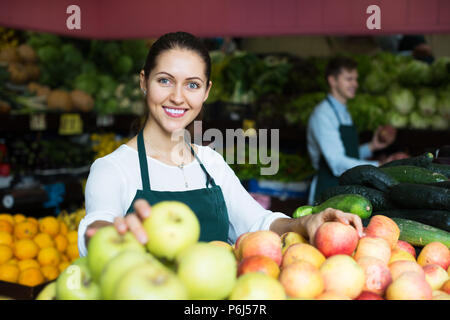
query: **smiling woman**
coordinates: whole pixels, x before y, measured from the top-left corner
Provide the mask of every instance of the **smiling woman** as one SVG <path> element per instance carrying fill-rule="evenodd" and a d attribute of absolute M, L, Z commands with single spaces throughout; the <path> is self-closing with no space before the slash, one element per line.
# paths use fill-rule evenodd
<path fill-rule="evenodd" d="M 324 221 L 335 220 L 354 225 L 362 235 L 362 224 L 358 216 L 330 209 L 314 215 L 293 219 L 283 213 L 266 210 L 245 190 L 238 178 L 221 155 L 209 147 L 191 144 L 185 136 L 185 129 L 199 114 L 212 86 L 210 79 L 211 63 L 208 51 L 200 40 L 188 33 L 177 32 L 163 35 L 152 46 L 148 54 L 144 68 L 140 73 L 140 85 L 145 94 L 148 115 L 139 134 L 107 156 L 97 159 L 91 167 L 85 190 L 86 217 L 79 224 L 79 251 L 81 256 L 87 255 L 86 244 L 98 229 L 107 225 L 114 224 L 118 232 L 122 234 L 129 230 L 144 244 L 149 241 L 142 222 L 150 215 L 151 207 L 162 201 L 176 201 L 184 203 L 195 213 L 200 226 L 199 241 L 222 241 L 232 243 L 243 233 L 261 230 L 272 230 L 280 235 L 292 230 L 312 240 L 316 230 Z"/>

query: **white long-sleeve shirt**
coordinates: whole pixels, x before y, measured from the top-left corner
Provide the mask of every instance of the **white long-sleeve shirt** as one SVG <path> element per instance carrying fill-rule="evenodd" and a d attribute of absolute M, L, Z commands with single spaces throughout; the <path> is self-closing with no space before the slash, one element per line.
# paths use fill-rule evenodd
<path fill-rule="evenodd" d="M 84 256 L 88 253 L 85 245 L 85 232 L 88 225 L 97 220 L 113 222 L 116 217 L 120 217 L 125 215 L 133 200 L 138 189 L 142 190 L 138 151 L 124 144 L 107 156 L 97 159 L 91 166 L 85 190 L 85 196 L 86 216 L 81 220 L 78 231 L 78 246 L 80 256 Z M 290 218 L 285 214 L 264 209 L 245 189 L 240 181 L 221 155 L 209 147 L 196 145 L 198 150 L 197 155 L 210 175 L 214 178 L 216 184 L 221 187 L 227 208 L 229 219 L 229 225 L 228 242 L 234 243 L 240 234 L 250 231 L 267 230 L 276 218 Z M 206 188 L 206 176 L 196 159 L 182 168 L 172 166 L 147 156 L 151 189 L 158 191 L 183 191 Z M 188 186 L 185 185 L 185 178 Z"/>
<path fill-rule="evenodd" d="M 378 161 L 364 160 L 373 156 L 368 143 L 359 146 L 359 158 L 354 158 L 350 157 L 345 154 L 345 148 L 340 136 L 339 125 L 352 125 L 353 123 L 351 116 L 347 109 L 347 107 L 334 98 L 330 93 L 328 96 L 332 101 L 339 116 L 339 121 L 330 103 L 326 99 L 316 106 L 308 121 L 307 132 L 307 146 L 312 165 L 315 169 L 319 169 L 319 162 L 322 155 L 333 173 L 337 177 L 350 168 L 360 165 L 370 164 L 378 167 Z M 309 203 L 312 204 L 315 194 L 315 187 L 317 183 L 317 176 L 315 176 L 311 185 L 309 199 Z"/>

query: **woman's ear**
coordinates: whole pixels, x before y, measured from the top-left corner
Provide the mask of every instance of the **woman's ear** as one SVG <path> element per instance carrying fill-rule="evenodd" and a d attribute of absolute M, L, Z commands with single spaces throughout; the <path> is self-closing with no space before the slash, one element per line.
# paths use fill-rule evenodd
<path fill-rule="evenodd" d="M 141 70 L 140 75 L 140 86 L 142 91 L 145 92 L 147 91 L 147 81 L 145 77 L 145 73 L 144 70 Z"/>
<path fill-rule="evenodd" d="M 209 82 L 206 92 L 203 102 L 205 102 L 207 99 L 209 95 L 209 93 L 211 89 L 212 85 L 212 81 L 209 81 Z"/>

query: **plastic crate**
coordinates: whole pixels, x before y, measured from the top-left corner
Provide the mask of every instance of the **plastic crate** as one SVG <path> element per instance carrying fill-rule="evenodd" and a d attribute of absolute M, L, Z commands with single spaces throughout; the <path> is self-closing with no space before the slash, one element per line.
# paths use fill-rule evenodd
<path fill-rule="evenodd" d="M 0 296 L 6 297 L 18 300 L 34 300 L 40 292 L 46 285 L 51 282 L 46 282 L 39 285 L 33 287 L 21 285 L 22 284 L 13 283 L 4 281 L 0 281 Z"/>

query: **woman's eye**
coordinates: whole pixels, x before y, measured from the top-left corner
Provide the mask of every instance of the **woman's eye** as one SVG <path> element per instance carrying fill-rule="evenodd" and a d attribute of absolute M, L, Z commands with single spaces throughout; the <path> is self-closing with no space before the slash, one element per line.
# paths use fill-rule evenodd
<path fill-rule="evenodd" d="M 162 78 L 158 79 L 158 82 L 162 84 L 168 84 L 171 82 L 167 79 L 165 78 Z"/>
<path fill-rule="evenodd" d="M 199 85 L 198 84 L 194 82 L 190 82 L 188 85 L 190 89 L 195 89 L 199 88 Z"/>

